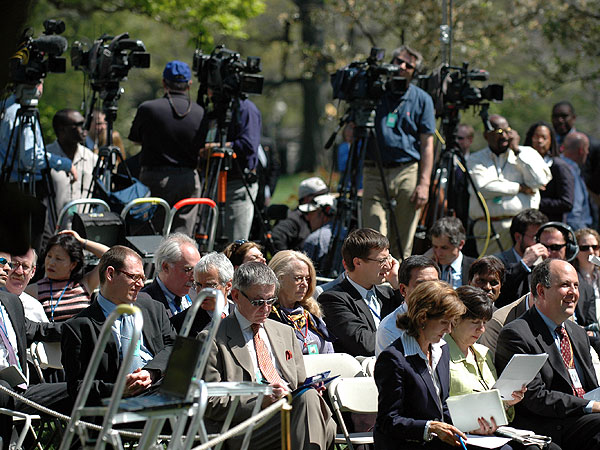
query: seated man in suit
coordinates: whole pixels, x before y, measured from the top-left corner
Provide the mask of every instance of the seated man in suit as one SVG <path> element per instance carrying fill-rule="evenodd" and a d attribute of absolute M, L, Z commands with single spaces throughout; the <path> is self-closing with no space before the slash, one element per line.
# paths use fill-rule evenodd
<path fill-rule="evenodd" d="M 398 272 L 399 290 L 404 299 L 421 283 L 427 281 L 434 281 L 439 279 L 440 271 L 439 266 L 431 259 L 423 255 L 412 255 L 405 259 L 400 265 Z M 376 333 L 376 342 L 375 355 L 377 356 L 388 346 L 401 336 L 401 330 L 397 327 L 396 322 L 397 316 L 406 312 L 406 302 L 403 302 L 399 307 L 381 321 Z"/>
<path fill-rule="evenodd" d="M 232 287 L 232 282 L 234 271 L 232 263 L 223 253 L 211 252 L 200 259 L 194 269 L 194 285 L 195 291 L 199 293 L 203 288 L 211 288 L 220 290 L 223 294 L 224 300 L 223 318 L 233 312 L 234 304 L 227 299 Z M 203 302 L 198 310 L 190 331 L 189 336 L 195 336 L 199 333 L 210 323 L 215 306 L 215 299 L 211 298 L 206 298 Z M 189 309 L 172 317 L 171 321 L 177 333 L 179 333 L 187 316 Z"/>
<path fill-rule="evenodd" d="M 156 275 L 152 283 L 141 290 L 154 299 L 164 304 L 169 318 L 187 309 L 192 304 L 192 299 L 189 293 L 194 281 L 193 271 L 195 266 L 200 259 L 200 255 L 195 241 L 182 233 L 173 233 L 163 240 L 155 252 L 154 260 L 156 271 Z"/>
<path fill-rule="evenodd" d="M 502 371 L 514 354 L 549 354 L 548 359 L 540 371 L 528 386 L 523 400 L 515 406 L 515 418 L 512 425 L 518 428 L 533 430 L 537 433 L 549 436 L 564 450 L 590 450 L 600 448 L 600 402 L 583 399 L 584 393 L 599 388 L 590 353 L 590 344 L 585 330 L 569 319 L 574 313 L 579 297 L 579 283 L 576 271 L 569 263 L 555 259 L 547 259 L 533 269 L 531 282 L 534 305 L 519 318 L 504 327 L 499 335 L 495 360 L 498 370 Z"/>
<path fill-rule="evenodd" d="M 469 268 L 475 259 L 462 254 L 462 249 L 465 243 L 466 234 L 462 222 L 457 217 L 442 217 L 435 222 L 430 230 L 430 235 L 433 253 L 432 257 L 441 269 L 440 280 L 448 282 L 454 289 L 467 284 Z"/>
<path fill-rule="evenodd" d="M 123 246 L 114 246 L 102 256 L 98 265 L 100 282 L 100 291 L 96 300 L 87 308 L 64 324 L 62 340 L 62 362 L 64 367 L 69 395 L 74 399 L 77 395 L 105 320 L 118 304 L 134 304 L 141 309 L 143 316 L 142 336 L 127 379 L 124 395 L 129 396 L 140 394 L 155 384 L 162 376 L 167 364 L 175 338 L 175 333 L 169 321 L 164 306 L 147 295 L 139 292 L 145 281 L 142 259 L 135 251 Z M 130 319 L 134 316 L 124 315 L 115 321 L 112 327 L 114 339 L 108 341 L 88 399 L 88 404 L 98 404 L 102 398 L 110 396 L 125 352 L 130 342 L 133 325 Z"/>
<path fill-rule="evenodd" d="M 355 230 L 346 237 L 342 246 L 342 255 L 346 270 L 346 278 L 331 289 L 322 293 L 319 298 L 327 328 L 338 338 L 334 345 L 335 351 L 348 353 L 354 356 L 373 356 L 375 351 L 376 332 L 381 320 L 398 307 L 403 300 L 399 290 L 398 270 L 399 264 L 389 253 L 389 240 L 374 229 L 365 228 Z M 391 286 L 378 286 L 387 281 Z"/>
<path fill-rule="evenodd" d="M 242 265 L 234 272 L 232 298 L 236 305 L 234 313 L 224 319 L 213 341 L 209 343 L 211 350 L 203 379 L 208 382 L 251 381 L 269 384 L 273 387 L 273 394 L 264 397 L 262 404 L 263 408 L 275 402 L 303 383 L 306 377 L 301 348 L 292 327 L 268 319 L 272 305 L 276 300 L 279 284 L 276 276 L 269 267 L 261 263 L 251 262 Z M 328 449 L 333 442 L 335 434 L 335 426 L 330 413 L 322 398 L 316 390 L 311 389 L 293 399 L 291 417 L 291 444 L 293 449 Z M 280 415 L 276 414 L 265 424 L 253 432 L 250 449 L 281 449 Z M 232 402 L 230 397 L 215 397 L 209 399 L 205 416 L 208 426 L 224 421 Z M 241 400 L 233 420 L 237 423 L 249 418 L 256 403 L 256 397 L 246 397 Z M 228 441 L 229 448 L 239 448 L 242 440 L 234 439 Z M 208 338 L 205 330 L 201 335 L 201 339 Z"/>
<path fill-rule="evenodd" d="M 534 264 L 540 257 L 548 258 L 548 250 L 542 244 L 535 241 L 536 234 L 541 226 L 548 221 L 547 216 L 536 209 L 526 209 L 513 217 L 510 228 L 510 234 L 513 243 L 512 247 L 496 255 L 504 264 L 506 272 L 506 281 L 502 287 L 500 295 L 494 305 L 499 308 L 513 302 L 530 291 L 528 278 Z"/>

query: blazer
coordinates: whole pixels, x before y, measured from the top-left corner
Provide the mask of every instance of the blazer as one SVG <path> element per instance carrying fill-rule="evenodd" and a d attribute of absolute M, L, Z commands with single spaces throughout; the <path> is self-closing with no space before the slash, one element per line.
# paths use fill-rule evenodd
<path fill-rule="evenodd" d="M 520 317 L 527 309 L 527 294 L 514 302 L 499 309 L 494 312 L 491 319 L 486 323 L 484 332 L 479 338 L 478 343 L 490 348 L 492 359 L 495 354 L 498 337 L 501 331 L 504 326 Z"/>
<path fill-rule="evenodd" d="M 9 319 L 15 332 L 17 343 L 17 350 L 19 362 L 23 373 L 28 377 L 27 349 L 29 344 L 35 341 L 60 341 L 63 323 L 40 323 L 31 321 L 25 317 L 23 306 L 18 296 L 8 292 L 0 291 L 0 300 L 6 311 Z"/>
<path fill-rule="evenodd" d="M 423 444 L 423 439 L 426 422 L 430 420 L 434 420 L 452 423 L 446 403 L 449 394 L 450 378 L 449 366 L 450 356 L 448 345 L 442 345 L 442 356 L 437 366 L 436 371 L 441 387 L 441 394 L 439 398 L 425 362 L 419 355 L 404 356 L 404 350 L 401 338 L 397 340 L 380 354 L 375 365 L 374 377 L 379 392 L 377 417 L 374 431 L 375 449 L 396 449 L 407 441 L 417 441 Z"/>
<path fill-rule="evenodd" d="M 549 358 L 532 382 L 528 384 L 524 399 L 515 406 L 516 414 L 514 426 L 518 428 L 533 429 L 539 434 L 554 436 L 563 429 L 565 419 L 584 415 L 584 408 L 589 401 L 573 395 L 570 378 L 559 351 L 546 325 L 538 312 L 537 308 L 533 307 L 516 320 L 505 326 L 499 335 L 495 360 L 498 371 L 501 372 L 515 353 L 536 354 L 547 353 Z M 591 359 L 589 340 L 584 329 L 570 320 L 565 320 L 564 325 L 570 338 L 574 357 L 580 369 L 579 377 L 586 392 L 598 388 L 598 383 Z"/>
<path fill-rule="evenodd" d="M 572 210 L 574 198 L 574 180 L 568 164 L 559 157 L 553 157 L 550 169 L 552 175 L 552 179 L 546 186 L 545 190 L 539 192 L 541 196 L 539 210 L 547 216 L 549 221 L 566 222 L 566 214 Z"/>
<path fill-rule="evenodd" d="M 462 285 L 468 285 L 469 283 L 469 277 L 468 279 L 469 271 L 470 267 L 472 264 L 476 259 L 472 257 L 467 256 L 463 254 L 463 258 L 461 266 Z"/>
<path fill-rule="evenodd" d="M 223 320 L 213 341 L 209 343 L 211 348 L 203 379 L 207 382 L 256 381 L 253 364 L 238 321 L 235 314 L 231 314 Z M 292 327 L 267 319 L 264 325 L 277 365 L 284 380 L 288 382 L 290 390 L 294 390 L 305 381 L 306 376 L 301 348 Z M 233 398 L 226 396 L 220 397 L 209 397 L 205 417 L 213 421 L 220 422 L 224 421 L 229 409 L 233 402 Z M 256 401 L 256 397 L 242 397 L 232 421 L 238 423 L 250 417 Z M 199 337 L 202 341 L 206 340 L 208 333 L 204 330 Z"/>
<path fill-rule="evenodd" d="M 373 356 L 375 351 L 376 335 L 377 329 L 371 311 L 361 296 L 348 280 L 346 278 L 332 288 L 322 293 L 319 297 L 319 302 L 323 310 L 323 317 L 328 329 L 337 339 L 334 343 L 335 352 L 342 352 L 357 356 Z M 381 319 L 394 311 L 403 301 L 401 294 L 387 286 L 375 286 L 377 298 L 381 306 Z"/>
<path fill-rule="evenodd" d="M 499 308 L 503 307 L 513 302 L 524 295 L 529 292 L 529 276 L 530 272 L 525 268 L 520 259 L 516 257 L 512 247 L 496 255 L 504 264 L 505 268 L 505 279 L 502 285 L 499 297 L 496 301 L 495 306 Z"/>
<path fill-rule="evenodd" d="M 65 372 L 67 387 L 70 396 L 75 400 L 90 362 L 93 349 L 97 346 L 101 329 L 106 320 L 103 312 L 98 302 L 94 301 L 90 306 L 64 324 L 61 346 L 62 350 L 62 362 Z M 175 332 L 167 316 L 163 305 L 145 294 L 139 293 L 135 305 L 141 309 L 144 322 L 142 331 L 144 344 L 155 357 L 143 368 L 159 371 L 163 375 L 175 340 Z M 109 339 L 101 359 L 88 399 L 88 404 L 99 404 L 101 399 L 110 396 L 118 373 L 120 361 L 116 343 L 114 339 Z"/>
<path fill-rule="evenodd" d="M 170 307 L 167 299 L 157 280 L 157 277 L 155 277 L 152 282 L 152 283 L 142 288 L 140 292 L 143 292 L 147 294 L 153 299 L 163 304 L 167 311 L 168 311 L 167 315 L 170 315 L 171 313 Z"/>

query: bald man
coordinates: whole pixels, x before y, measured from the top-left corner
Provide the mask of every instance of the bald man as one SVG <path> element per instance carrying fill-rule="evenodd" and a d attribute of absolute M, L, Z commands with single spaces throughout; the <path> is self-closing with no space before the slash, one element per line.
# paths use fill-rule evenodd
<path fill-rule="evenodd" d="M 589 154 L 589 138 L 583 133 L 575 131 L 568 134 L 565 138 L 561 147 L 562 157 L 569 166 L 574 182 L 574 197 L 572 210 L 567 215 L 567 223 L 575 230 L 592 226 L 593 220 L 590 205 L 589 195 L 581 169 L 585 164 Z"/>

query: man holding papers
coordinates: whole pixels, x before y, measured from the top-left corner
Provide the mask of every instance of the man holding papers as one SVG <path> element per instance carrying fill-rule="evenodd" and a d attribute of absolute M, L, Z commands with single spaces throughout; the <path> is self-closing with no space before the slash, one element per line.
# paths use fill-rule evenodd
<path fill-rule="evenodd" d="M 584 329 L 568 319 L 575 311 L 579 297 L 579 284 L 576 271 L 568 262 L 555 259 L 547 259 L 533 269 L 531 287 L 535 305 L 518 319 L 505 326 L 499 335 L 496 354 L 496 366 L 502 371 L 514 354 L 549 354 L 548 360 L 534 379 L 528 386 L 523 401 L 516 405 L 515 427 L 532 430 L 539 434 L 550 436 L 563 449 L 583 450 L 600 448 L 600 402 L 585 400 L 583 395 L 599 386 L 591 361 L 589 340 Z"/>

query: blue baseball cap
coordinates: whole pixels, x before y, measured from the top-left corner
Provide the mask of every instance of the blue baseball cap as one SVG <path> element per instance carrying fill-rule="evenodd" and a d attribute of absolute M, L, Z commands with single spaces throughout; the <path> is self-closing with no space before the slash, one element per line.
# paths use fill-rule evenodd
<path fill-rule="evenodd" d="M 163 72 L 163 78 L 170 81 L 177 82 L 186 82 L 190 81 L 191 77 L 191 71 L 187 63 L 178 60 L 174 60 L 167 63 Z"/>

